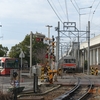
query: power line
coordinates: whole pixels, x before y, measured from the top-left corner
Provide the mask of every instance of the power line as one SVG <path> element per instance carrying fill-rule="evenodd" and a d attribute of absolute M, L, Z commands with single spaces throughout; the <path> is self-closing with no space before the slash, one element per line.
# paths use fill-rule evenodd
<path fill-rule="evenodd" d="M 73 0 L 70 0 L 74 7 L 78 13 L 79 15 L 79 12 L 72 1 Z"/>
<path fill-rule="evenodd" d="M 91 23 L 92 21 L 94 13 L 95 15 L 96 10 L 100 3 L 100 0 L 94 11 L 93 12 L 92 18 L 91 19 Z"/>
<path fill-rule="evenodd" d="M 67 2 L 66 0 L 65 1 L 66 13 L 68 22 L 69 22 L 68 13 Z"/>
<path fill-rule="evenodd" d="M 61 5 L 60 1 L 58 0 L 60 6 L 64 14 L 65 14 L 65 13 L 62 6 Z"/>
<path fill-rule="evenodd" d="M 55 7 L 55 11 L 59 14 L 57 15 L 60 15 L 61 19 L 63 19 L 61 15 L 57 9 L 53 1 L 53 0 L 50 1 L 52 2 L 54 9 Z"/>
<path fill-rule="evenodd" d="M 50 0 L 47 0 L 49 4 L 58 18 L 63 24 L 63 22 L 62 21 L 56 12 L 53 7 L 49 1 Z"/>
<path fill-rule="evenodd" d="M 90 10 L 88 21 L 89 21 L 90 17 L 91 11 L 92 8 Z M 93 8 L 93 3 L 94 5 L 95 0 L 94 0 L 92 4 L 92 6 Z"/>
<path fill-rule="evenodd" d="M 79 10 L 79 7 L 75 0 L 74 1 L 78 8 Z"/>

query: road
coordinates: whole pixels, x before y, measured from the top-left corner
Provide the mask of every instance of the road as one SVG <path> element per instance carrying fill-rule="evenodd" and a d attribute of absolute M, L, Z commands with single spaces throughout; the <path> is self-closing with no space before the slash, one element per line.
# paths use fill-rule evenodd
<path fill-rule="evenodd" d="M 93 84 L 97 85 L 95 86 L 100 86 L 100 79 L 99 81 L 100 77 L 100 76 L 86 75 L 82 74 L 70 75 L 72 74 L 68 75 L 70 74 L 66 75 L 63 75 L 62 79 L 59 75 L 58 78 L 58 82 L 54 82 L 54 84 L 68 84 L 66 85 L 76 84 L 77 80 L 77 77 L 80 77 L 81 79 L 81 84 L 86 85 L 84 84 L 88 84 L 87 78 L 90 78 Z M 7 92 L 8 88 L 12 87 L 11 83 L 9 82 L 11 82 L 10 77 L 11 76 L 0 76 L 0 90 L 4 92 L 4 93 Z M 22 78 L 21 77 L 20 86 L 25 86 L 25 89 L 24 90 L 32 89 L 33 87 L 33 79 L 25 76 Z M 45 84 L 45 82 L 41 82 L 41 79 L 38 79 L 38 85 L 41 84 Z"/>

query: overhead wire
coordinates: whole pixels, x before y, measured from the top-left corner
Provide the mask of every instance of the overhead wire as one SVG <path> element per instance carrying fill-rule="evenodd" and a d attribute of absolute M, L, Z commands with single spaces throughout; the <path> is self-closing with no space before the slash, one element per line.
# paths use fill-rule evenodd
<path fill-rule="evenodd" d="M 58 14 L 59 16 L 60 14 L 61 19 L 63 19 L 61 15 L 55 5 L 53 1 L 54 0 L 51 0 L 53 7 Z"/>
<path fill-rule="evenodd" d="M 65 0 L 65 1 L 66 13 L 68 22 L 69 22 L 68 11 L 67 4 L 67 0 Z"/>
<path fill-rule="evenodd" d="M 63 22 L 60 17 L 59 17 L 57 13 L 53 7 L 49 0 L 47 0 L 52 9 L 60 21 L 63 23 Z"/>
<path fill-rule="evenodd" d="M 77 3 L 76 4 L 76 0 L 74 0 L 75 3 L 79 10 L 79 7 Z"/>
<path fill-rule="evenodd" d="M 91 17 L 91 22 L 92 24 L 93 16 L 95 14 L 96 10 L 100 3 L 100 0 L 94 11 L 93 12 L 92 19 Z"/>
<path fill-rule="evenodd" d="M 92 7 L 90 10 L 88 21 L 89 21 L 91 13 Z M 94 0 L 91 6 L 93 7 L 93 5 L 95 1 L 96 0 Z"/>
<path fill-rule="evenodd" d="M 76 7 L 72 1 L 73 0 L 70 0 L 74 7 L 78 13 L 79 15 L 79 12 Z"/>
<path fill-rule="evenodd" d="M 60 5 L 60 1 L 58 0 L 58 2 L 60 6 L 60 7 L 62 10 L 65 16 L 66 16 L 66 15 L 61 4 Z"/>

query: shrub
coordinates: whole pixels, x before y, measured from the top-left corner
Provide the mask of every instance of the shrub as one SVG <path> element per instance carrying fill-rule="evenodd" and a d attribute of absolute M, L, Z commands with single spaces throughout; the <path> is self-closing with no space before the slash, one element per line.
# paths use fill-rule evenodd
<path fill-rule="evenodd" d="M 12 93 L 8 93 L 2 94 L 4 93 L 0 92 L 0 100 L 13 100 L 13 96 Z"/>
<path fill-rule="evenodd" d="M 86 59 L 84 62 L 84 69 L 87 70 L 87 67 L 88 63 Z"/>

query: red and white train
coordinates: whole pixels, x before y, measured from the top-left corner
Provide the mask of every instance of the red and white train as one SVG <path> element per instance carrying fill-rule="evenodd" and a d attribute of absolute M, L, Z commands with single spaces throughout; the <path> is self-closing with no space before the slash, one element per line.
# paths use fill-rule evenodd
<path fill-rule="evenodd" d="M 18 59 L 14 58 L 6 57 L 0 57 L 0 75 L 10 75 L 11 70 L 18 70 L 19 68 L 19 63 Z"/>
<path fill-rule="evenodd" d="M 60 59 L 60 66 L 62 70 L 68 72 L 72 72 L 76 70 L 76 66 L 77 66 L 75 57 L 68 55 L 65 56 Z"/>

